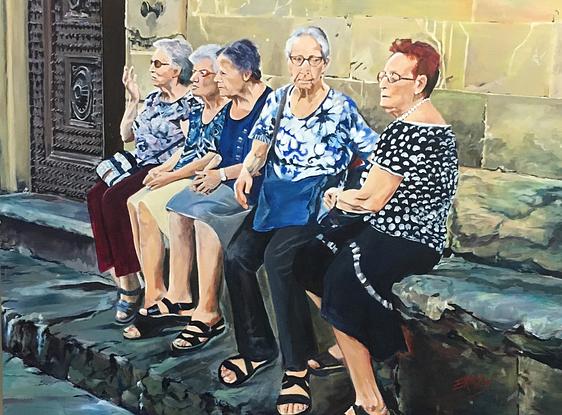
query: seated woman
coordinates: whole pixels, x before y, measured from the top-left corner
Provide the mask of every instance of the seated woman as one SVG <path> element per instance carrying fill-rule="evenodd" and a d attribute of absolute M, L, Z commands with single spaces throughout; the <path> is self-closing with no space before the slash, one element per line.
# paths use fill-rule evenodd
<path fill-rule="evenodd" d="M 100 272 L 110 271 L 116 282 L 121 296 L 117 304 L 116 321 L 124 325 L 133 320 L 140 298 L 140 287 L 137 274 L 140 266 L 134 246 L 132 232 L 126 202 L 129 197 L 143 187 L 144 180 L 149 171 L 167 160 L 185 140 L 179 122 L 187 119 L 191 106 L 197 103 L 190 92 L 189 83 L 192 67 L 188 58 L 192 50 L 186 41 L 178 39 L 163 39 L 154 43 L 155 51 L 151 59 L 150 72 L 153 85 L 157 88 L 146 97 L 141 112 L 137 114 L 137 108 L 140 101 L 140 94 L 133 68 L 124 68 L 123 83 L 129 94 L 129 100 L 120 127 L 121 137 L 124 142 L 135 141 L 136 156 L 140 169 L 135 173 L 109 188 L 103 181 L 99 181 L 88 193 L 87 201 L 95 244 L 98 264 Z"/>
<path fill-rule="evenodd" d="M 217 85 L 213 78 L 217 70 L 216 56 L 220 49 L 220 45 L 204 45 L 189 56 L 194 68 L 191 77 L 193 95 L 201 99 L 204 104 L 193 107 L 188 117 L 189 127 L 183 148 L 178 150 L 167 162 L 150 170 L 144 181 L 145 187 L 129 198 L 128 205 L 134 243 L 145 279 L 145 308 L 152 306 L 160 297 L 159 284 L 163 284 L 164 241 L 162 235 L 170 236 L 166 205 L 171 198 L 182 190 L 191 185 L 191 177 L 198 171 L 207 168 L 216 154 L 211 152 L 216 150 L 225 119 L 225 106 L 228 100 L 220 95 Z M 175 301 L 178 305 L 171 314 L 185 314 L 192 309 L 191 304 Z M 141 314 L 146 314 L 146 310 L 141 308 Z M 126 328 L 125 333 L 130 331 Z"/>
<path fill-rule="evenodd" d="M 399 316 L 393 303 L 392 285 L 408 275 L 429 272 L 441 257 L 446 237 L 446 219 L 456 190 L 458 178 L 458 164 L 455 136 L 438 111 L 430 102 L 429 97 L 438 80 L 440 56 L 434 48 L 425 43 L 403 39 L 394 41 L 390 49 L 392 53 L 378 79 L 380 87 L 380 105 L 396 119 L 381 134 L 358 190 L 329 189 L 324 202 L 343 211 L 365 215 L 361 221 L 325 232 L 302 249 L 293 265 L 297 276 L 321 309 L 322 317 L 333 325 L 336 338 L 351 376 L 356 394 L 356 402 L 345 414 L 389 414 L 377 385 L 370 359 L 383 360 L 406 349 Z"/>
<path fill-rule="evenodd" d="M 365 122 L 357 110 L 356 104 L 347 96 L 330 88 L 323 79 L 331 56 L 327 35 L 319 27 L 305 27 L 295 31 L 286 43 L 287 62 L 293 83 L 281 88 L 271 95 L 251 135 L 254 139 L 252 149 L 244 161 L 244 166 L 236 184 L 236 197 L 244 207 L 248 207 L 247 194 L 262 176 L 252 178 L 267 161 L 263 183 L 257 206 L 246 219 L 228 247 L 225 260 L 225 276 L 230 295 L 239 354 L 226 359 L 219 368 L 219 379 L 225 386 L 236 387 L 245 382 L 275 359 L 278 353 L 277 343 L 265 309 L 256 274 L 261 265 L 265 264 L 275 311 L 284 371 L 277 409 L 280 414 L 300 414 L 310 412 L 311 402 L 306 360 L 315 353 L 317 346 L 305 291 L 297 284 L 292 271 L 293 258 L 298 249 L 318 232 L 311 224 L 317 223 L 323 191 L 342 179 L 354 155 L 366 159 L 371 153 L 377 135 Z"/>
<path fill-rule="evenodd" d="M 128 337 L 143 337 L 158 331 L 162 326 L 162 318 L 173 313 L 177 303 L 191 303 L 192 297 L 189 281 L 193 256 L 197 258 L 199 282 L 199 302 L 192 315 L 191 321 L 171 345 L 173 351 L 177 353 L 197 349 L 224 331 L 224 324 L 218 302 L 218 295 L 222 270 L 222 247 L 226 246 L 248 213 L 235 201 L 232 186 L 241 169 L 241 163 L 252 145 L 248 135 L 258 117 L 271 90 L 261 81 L 260 58 L 257 48 L 248 40 L 239 40 L 225 47 L 220 53 L 217 60 L 219 69 L 216 78 L 221 95 L 231 99 L 225 110 L 225 122 L 218 144 L 218 153 L 222 159 L 219 165 L 200 172 L 193 182 L 194 189 L 185 189 L 170 200 L 167 207 L 170 211 L 170 281 L 168 291 L 160 278 L 156 283 L 160 301 L 141 313 L 148 316 L 142 320 L 142 327 L 130 328 Z"/>

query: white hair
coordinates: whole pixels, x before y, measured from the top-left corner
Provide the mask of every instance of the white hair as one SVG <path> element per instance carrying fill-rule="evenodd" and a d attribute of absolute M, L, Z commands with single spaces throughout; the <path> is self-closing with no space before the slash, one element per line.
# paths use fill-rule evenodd
<path fill-rule="evenodd" d="M 179 38 L 173 39 L 164 39 L 158 40 L 152 44 L 156 48 L 163 49 L 169 57 L 174 65 L 180 68 L 181 71 L 178 80 L 180 84 L 187 85 L 190 83 L 190 79 L 192 72 L 193 66 L 189 58 L 193 51 L 192 47 L 186 40 Z"/>
<path fill-rule="evenodd" d="M 218 69 L 217 57 L 218 53 L 221 49 L 221 46 L 217 44 L 207 44 L 199 47 L 189 56 L 189 59 L 194 65 L 201 61 L 205 59 L 210 59 L 212 62 L 213 69 L 216 73 Z"/>
<path fill-rule="evenodd" d="M 321 48 L 322 57 L 326 60 L 330 58 L 330 46 L 328 38 L 326 34 L 320 27 L 314 26 L 308 26 L 306 27 L 298 28 L 293 32 L 289 38 L 286 43 L 285 50 L 287 57 L 289 57 L 291 53 L 293 46 L 297 39 L 303 36 L 309 36 L 315 39 Z"/>

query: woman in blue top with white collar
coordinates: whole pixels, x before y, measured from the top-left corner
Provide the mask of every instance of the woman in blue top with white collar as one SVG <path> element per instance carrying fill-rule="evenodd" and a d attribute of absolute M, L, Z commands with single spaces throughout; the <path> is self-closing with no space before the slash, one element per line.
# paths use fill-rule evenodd
<path fill-rule="evenodd" d="M 288 63 L 293 82 L 270 95 L 258 121 L 250 135 L 254 141 L 235 185 L 236 198 L 242 206 L 248 207 L 248 197 L 252 192 L 258 172 L 267 163 L 257 206 L 246 219 L 228 247 L 225 257 L 225 276 L 231 300 L 239 354 L 224 361 L 219 369 L 219 378 L 226 386 L 238 386 L 247 380 L 258 370 L 274 360 L 278 353 L 277 346 L 261 296 L 256 276 L 257 269 L 264 263 L 268 276 L 274 305 L 285 372 L 277 405 L 279 414 L 306 414 L 312 406 L 308 382 L 307 361 L 317 350 L 305 292 L 296 282 L 292 272 L 293 259 L 297 250 L 315 235 L 323 190 L 343 180 L 347 168 L 355 155 L 365 160 L 371 154 L 377 135 L 365 122 L 357 110 L 356 104 L 347 96 L 330 88 L 323 80 L 329 61 L 330 48 L 326 34 L 319 27 L 306 27 L 295 31 L 286 43 Z"/>

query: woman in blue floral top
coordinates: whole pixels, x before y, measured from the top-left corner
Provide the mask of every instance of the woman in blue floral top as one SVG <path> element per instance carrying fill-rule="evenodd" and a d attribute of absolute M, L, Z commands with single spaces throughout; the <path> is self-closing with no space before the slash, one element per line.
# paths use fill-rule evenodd
<path fill-rule="evenodd" d="M 189 89 L 189 79 L 191 75 L 192 66 L 188 58 L 192 51 L 190 45 L 182 39 L 164 39 L 154 43 L 156 49 L 151 60 L 150 72 L 153 85 L 158 89 L 147 96 L 142 110 L 137 115 L 137 110 L 140 99 L 140 93 L 133 68 L 124 67 L 123 82 L 130 96 L 120 127 L 122 140 L 126 142 L 135 141 L 136 157 L 140 167 L 137 172 L 111 187 L 100 181 L 90 191 L 87 198 L 98 263 L 100 272 L 110 271 L 119 287 L 120 299 L 117 305 L 116 321 L 123 324 L 131 321 L 139 301 L 140 288 L 137 276 L 140 266 L 134 247 L 131 227 L 126 203 L 128 198 L 142 187 L 144 178 L 152 168 L 166 161 L 184 141 L 184 135 L 180 127 L 180 122 L 186 120 L 191 106 L 196 102 Z"/>
<path fill-rule="evenodd" d="M 316 352 L 316 344 L 305 291 L 297 284 L 292 271 L 292 262 L 297 249 L 317 233 L 317 220 L 321 212 L 321 197 L 323 190 L 342 181 L 353 156 L 366 159 L 371 152 L 377 135 L 365 122 L 357 110 L 356 104 L 347 96 L 330 88 L 323 80 L 329 60 L 329 43 L 326 35 L 319 27 L 309 27 L 296 30 L 287 42 L 286 52 L 293 83 L 278 90 L 270 96 L 251 135 L 254 141 L 235 186 L 236 197 L 242 206 L 248 207 L 248 198 L 264 164 L 263 183 L 257 206 L 246 219 L 225 253 L 225 276 L 231 300 L 239 354 L 224 361 L 219 369 L 219 378 L 226 386 L 238 386 L 275 359 L 278 353 L 277 344 L 261 297 L 256 274 L 261 265 L 265 264 L 274 305 L 284 368 L 282 386 L 277 403 L 277 411 L 282 414 L 305 414 L 311 409 L 311 397 L 308 382 L 307 359 Z M 274 135 L 278 113 L 281 117 L 277 131 Z"/>

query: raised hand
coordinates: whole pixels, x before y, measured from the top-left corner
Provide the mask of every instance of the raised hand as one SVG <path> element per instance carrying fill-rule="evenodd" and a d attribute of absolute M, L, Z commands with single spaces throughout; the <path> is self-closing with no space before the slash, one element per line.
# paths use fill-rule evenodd
<path fill-rule="evenodd" d="M 140 90 L 137 81 L 137 74 L 134 73 L 134 68 L 132 65 L 129 69 L 126 65 L 123 71 L 122 82 L 130 96 L 130 99 L 137 102 L 140 101 Z"/>

